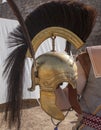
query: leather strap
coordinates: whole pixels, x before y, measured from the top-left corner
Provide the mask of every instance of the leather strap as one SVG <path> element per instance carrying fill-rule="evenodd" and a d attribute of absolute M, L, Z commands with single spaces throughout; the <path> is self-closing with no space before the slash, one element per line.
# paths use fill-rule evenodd
<path fill-rule="evenodd" d="M 91 64 L 89 56 L 87 52 L 85 52 L 80 54 L 79 54 L 76 60 L 80 60 L 79 61 L 85 73 L 86 79 L 88 79 L 89 74 L 91 66 Z"/>
<path fill-rule="evenodd" d="M 68 91 L 69 95 L 69 100 L 72 107 L 77 113 L 81 114 L 82 112 L 81 108 L 80 107 L 79 103 L 77 99 L 77 90 L 72 88 L 72 87 L 69 83 L 68 87 L 69 93 Z M 76 60 L 80 60 L 79 61 L 81 65 L 84 70 L 86 78 L 87 80 L 88 78 L 90 69 L 91 65 L 91 64 L 88 53 L 87 52 L 83 52 L 85 53 L 81 53 L 80 56 L 79 54 Z"/>
<path fill-rule="evenodd" d="M 69 98 L 70 103 L 72 107 L 78 114 L 82 114 L 82 111 L 80 107 L 79 103 L 77 99 L 77 90 L 72 87 L 71 84 L 68 84 L 68 88 Z"/>

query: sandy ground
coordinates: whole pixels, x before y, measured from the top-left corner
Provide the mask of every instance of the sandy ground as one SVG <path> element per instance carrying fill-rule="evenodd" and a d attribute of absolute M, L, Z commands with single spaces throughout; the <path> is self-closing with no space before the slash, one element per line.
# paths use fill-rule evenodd
<path fill-rule="evenodd" d="M 40 107 L 41 106 L 37 106 L 37 107 L 25 109 L 23 111 L 22 117 L 22 121 L 21 130 L 54 130 L 55 126 L 52 124 L 51 119 Z M 73 111 L 71 111 L 65 119 L 59 126 L 58 130 L 72 130 L 72 126 L 73 127 L 75 123 L 72 122 L 76 120 L 75 112 Z M 9 129 L 7 128 L 7 124 L 2 120 L 3 116 L 4 113 L 0 113 L 0 130 L 15 130 L 15 128 Z M 54 120 L 55 123 L 58 123 L 56 122 L 58 121 Z"/>

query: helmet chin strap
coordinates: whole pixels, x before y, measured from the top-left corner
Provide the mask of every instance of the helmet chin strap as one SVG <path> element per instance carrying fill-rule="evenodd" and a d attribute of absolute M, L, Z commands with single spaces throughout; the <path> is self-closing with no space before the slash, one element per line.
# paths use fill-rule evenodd
<path fill-rule="evenodd" d="M 51 121 L 55 127 L 54 130 L 58 130 L 58 128 L 60 124 L 60 122 L 61 124 L 63 120 L 62 120 L 58 122 L 56 124 L 51 116 Z M 67 116 L 71 108 L 69 108 L 64 116 L 65 117 Z M 64 119 L 65 119 L 66 118 L 64 118 Z"/>

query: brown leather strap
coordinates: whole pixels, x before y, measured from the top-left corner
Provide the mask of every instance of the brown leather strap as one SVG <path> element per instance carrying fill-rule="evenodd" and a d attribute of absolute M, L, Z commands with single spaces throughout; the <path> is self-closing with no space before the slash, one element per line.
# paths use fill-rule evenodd
<path fill-rule="evenodd" d="M 80 114 L 82 113 L 79 103 L 77 99 L 77 91 L 78 90 L 74 89 L 73 88 L 69 83 L 68 87 L 69 93 L 69 100 L 71 105 L 76 112 Z M 76 60 L 80 60 L 79 61 L 81 65 L 84 70 L 86 77 L 87 80 L 88 78 L 90 69 L 91 65 L 91 64 L 88 53 L 86 52 L 83 53 L 79 55 L 78 56 Z"/>
<path fill-rule="evenodd" d="M 91 66 L 91 64 L 89 56 L 87 52 L 83 52 L 85 53 L 81 53 L 79 56 L 78 54 L 77 61 L 78 59 L 85 73 L 86 77 L 86 79 L 88 79 L 89 73 Z"/>
<path fill-rule="evenodd" d="M 80 107 L 79 103 L 77 99 L 77 90 L 72 87 L 71 84 L 68 84 L 68 88 L 69 96 L 69 100 L 72 107 L 78 114 L 82 114 L 82 111 Z"/>

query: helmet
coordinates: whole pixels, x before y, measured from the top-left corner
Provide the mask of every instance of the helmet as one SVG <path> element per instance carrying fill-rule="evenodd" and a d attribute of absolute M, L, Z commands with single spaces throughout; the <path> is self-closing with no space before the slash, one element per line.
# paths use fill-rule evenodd
<path fill-rule="evenodd" d="M 72 85 L 73 89 L 76 89 L 77 70 L 77 67 L 75 63 L 71 58 L 70 56 L 64 53 L 54 52 L 48 52 L 38 57 L 36 60 L 37 74 L 35 78 L 35 84 L 40 86 L 41 91 L 40 92 L 40 100 L 41 106 L 45 112 L 51 116 L 52 117 L 59 120 L 63 120 L 64 119 L 64 115 L 63 114 L 56 105 L 56 98 L 55 91 L 56 89 L 59 85 L 60 84 L 64 82 L 68 82 Z"/>

